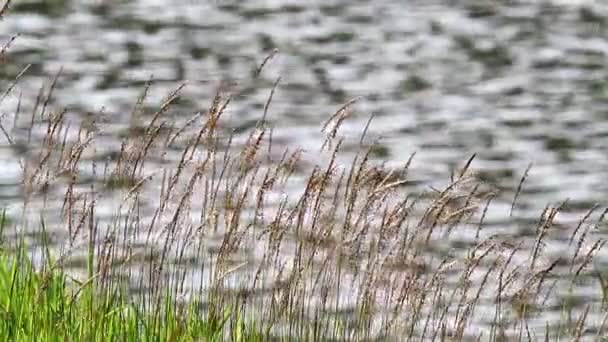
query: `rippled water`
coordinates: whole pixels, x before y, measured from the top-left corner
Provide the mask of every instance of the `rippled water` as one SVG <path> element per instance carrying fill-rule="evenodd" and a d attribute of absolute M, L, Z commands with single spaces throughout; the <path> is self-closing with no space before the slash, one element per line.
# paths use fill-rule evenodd
<path fill-rule="evenodd" d="M 486 219 L 489 233 L 517 234 L 525 231 L 524 225 L 536 219 L 546 204 L 571 199 L 560 220 L 567 222 L 577 221 L 594 203 L 606 204 L 608 163 L 608 7 L 600 1 L 424 1 L 370 0 L 344 1 L 221 1 L 63 1 L 49 2 L 24 1 L 14 5 L 11 14 L 0 23 L 1 42 L 19 32 L 0 71 L 0 77 L 7 85 L 27 64 L 31 65 L 12 93 L 0 105 L 4 125 L 11 128 L 18 102 L 26 114 L 33 106 L 41 84 L 47 83 L 62 69 L 51 107 L 68 107 L 68 116 L 75 122 L 86 120 L 103 107 L 109 118 L 107 135 L 93 160 L 120 150 L 116 137 L 128 129 L 132 107 L 147 80 L 154 79 L 149 98 L 160 99 L 182 82 L 188 83 L 178 107 L 170 111 L 176 123 L 186 122 L 195 111 L 206 109 L 220 81 L 227 81 L 241 92 L 229 108 L 230 126 L 244 139 L 259 118 L 276 77 L 282 78 L 269 110 L 268 119 L 275 128 L 274 139 L 279 145 L 306 148 L 312 161 L 323 137 L 319 126 L 343 103 L 359 95 L 354 115 L 345 122 L 342 134 L 358 136 L 371 115 L 375 115 L 369 135 L 381 138 L 375 157 L 402 164 L 416 151 L 411 178 L 417 181 L 412 191 L 447 183 L 450 171 L 477 152 L 473 166 L 480 178 L 500 192 Z M 5 166 L 0 177 L 0 197 L 7 208 L 21 201 L 20 170 L 16 151 L 3 138 L 0 158 Z M 533 164 L 512 219 L 507 217 L 516 186 L 529 163 Z M 258 78 L 253 77 L 257 65 L 276 48 L 278 52 Z M 20 117 L 13 132 L 19 141 L 28 141 L 20 133 Z M 560 241 L 554 241 L 553 253 L 560 253 Z M 603 228 L 592 234 L 606 237 Z M 40 130 L 32 139 L 40 139 L 44 130 Z"/>

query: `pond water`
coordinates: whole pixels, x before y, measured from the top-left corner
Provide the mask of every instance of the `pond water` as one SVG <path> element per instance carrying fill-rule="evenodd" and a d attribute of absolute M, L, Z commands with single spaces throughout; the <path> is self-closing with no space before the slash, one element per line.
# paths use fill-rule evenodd
<path fill-rule="evenodd" d="M 312 165 L 324 136 L 320 126 L 344 103 L 358 96 L 353 115 L 345 121 L 340 134 L 357 138 L 373 113 L 369 134 L 380 142 L 373 157 L 395 165 L 404 163 L 415 152 L 410 179 L 415 180 L 412 192 L 447 183 L 451 171 L 476 153 L 472 166 L 478 177 L 499 194 L 485 217 L 488 231 L 517 233 L 536 220 L 546 205 L 570 199 L 560 218 L 562 223 L 576 222 L 595 204 L 606 205 L 608 188 L 608 4 L 594 0 L 490 1 L 307 0 L 123 1 L 56 1 L 20 1 L 14 4 L 10 14 L 0 22 L 0 40 L 4 43 L 17 33 L 0 70 L 4 90 L 26 65 L 30 65 L 13 91 L 0 104 L 3 126 L 12 127 L 17 106 L 25 113 L 34 106 L 41 86 L 47 84 L 62 70 L 50 106 L 68 109 L 67 116 L 74 122 L 85 121 L 103 108 L 107 129 L 97 153 L 102 157 L 121 150 L 118 138 L 130 128 L 132 107 L 147 81 L 153 78 L 147 105 L 152 107 L 180 84 L 186 82 L 179 105 L 168 113 L 178 124 L 186 121 L 196 112 L 208 107 L 221 80 L 240 91 L 227 110 L 229 129 L 235 129 L 237 142 L 247 137 L 260 117 L 276 78 L 281 77 L 266 119 L 274 127 L 273 140 L 280 146 L 303 147 Z M 23 195 L 18 151 L 2 136 L 1 156 L 5 166 L 0 177 L 0 197 L 10 213 L 18 213 Z M 533 163 L 512 218 L 508 213 L 519 181 L 529 164 Z M 46 128 L 33 131 L 33 137 L 23 137 L 17 121 L 12 133 L 21 143 L 42 138 Z M 257 65 L 277 48 L 277 52 L 258 78 L 254 76 Z M 344 146 L 346 162 L 359 140 L 353 139 Z M 592 231 L 593 236 L 606 237 L 607 228 L 602 226 Z M 584 298 L 597 303 L 599 293 L 582 293 Z M 560 254 L 559 241 L 555 241 L 550 253 Z M 606 252 L 601 252 L 598 265 L 606 266 Z M 461 232 L 465 240 L 471 233 Z"/>

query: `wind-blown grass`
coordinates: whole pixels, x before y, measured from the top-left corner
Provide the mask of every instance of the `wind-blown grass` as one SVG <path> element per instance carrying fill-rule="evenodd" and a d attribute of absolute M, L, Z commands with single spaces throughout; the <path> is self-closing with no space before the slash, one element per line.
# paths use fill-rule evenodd
<path fill-rule="evenodd" d="M 127 289 L 118 285 L 99 288 L 94 278 L 90 278 L 84 282 L 72 281 L 62 271 L 49 264 L 38 270 L 32 264 L 22 244 L 16 251 L 10 252 L 3 249 L 0 253 L 0 340 L 5 341 L 223 341 L 226 337 L 233 341 L 261 341 L 260 336 L 240 319 L 238 312 L 226 307 L 220 311 L 203 316 L 194 302 L 182 307 L 176 306 L 170 293 L 150 310 L 143 311 L 141 305 L 136 305 L 125 293 Z"/>
<path fill-rule="evenodd" d="M 144 310 L 126 295 L 126 289 L 118 286 L 113 286 L 100 289 L 95 286 L 96 282 L 92 278 L 83 283 L 75 281 L 58 269 L 52 267 L 41 270 L 36 269 L 28 257 L 26 250 L 20 247 L 16 252 L 0 251 L 0 339 L 4 341 L 225 341 L 267 341 L 251 322 L 247 323 L 241 316 L 241 308 L 226 306 L 202 316 L 195 300 L 184 306 L 176 305 L 170 292 L 159 302 Z"/>
<path fill-rule="evenodd" d="M 27 147 L 27 153 L 20 154 L 23 191 L 22 214 L 4 231 L 4 250 L 0 255 L 2 316 L 0 337 L 10 340 L 235 340 L 413 340 L 460 341 L 469 340 L 600 339 L 606 332 L 605 303 L 576 301 L 581 291 L 587 291 L 592 278 L 600 300 L 606 285 L 602 274 L 589 269 L 606 240 L 592 233 L 601 225 L 607 210 L 594 207 L 575 224 L 559 222 L 558 215 L 568 207 L 567 201 L 548 205 L 535 222 L 526 222 L 520 234 L 487 234 L 484 220 L 491 202 L 497 195 L 475 176 L 472 156 L 444 187 L 419 194 L 407 188 L 413 156 L 395 168 L 371 157 L 378 148 L 366 137 L 370 122 L 359 138 L 359 150 L 348 163 L 339 162 L 345 137 L 340 136 L 340 125 L 348 119 L 357 100 L 349 101 L 332 115 L 322 128 L 326 136 L 319 153 L 323 161 L 308 167 L 300 150 L 287 149 L 277 154 L 267 116 L 278 81 L 274 82 L 260 120 L 242 144 L 236 144 L 234 134 L 226 129 L 225 113 L 236 93 L 218 89 L 208 108 L 178 122 L 166 115 L 179 98 L 184 85 L 179 86 L 150 113 L 145 109 L 152 80 L 144 89 L 131 114 L 129 134 L 111 136 L 120 140 L 120 149 L 100 158 L 106 126 L 102 114 L 89 120 L 68 119 L 67 111 L 49 106 L 60 73 L 47 89 L 42 89 L 29 115 L 20 111 L 21 120 L 12 131 L 0 125 L 9 145 Z M 472 233 L 468 245 L 455 251 L 444 247 L 460 229 Z M 549 238 L 564 242 L 560 255 L 546 253 Z M 513 199 L 519 198 L 528 170 L 513 188 Z M 547 312 L 560 313 L 557 319 L 544 319 Z M 260 78 L 268 57 L 255 72 Z M 31 137 L 43 128 L 39 139 Z M 510 212 L 517 211 L 514 199 Z"/>

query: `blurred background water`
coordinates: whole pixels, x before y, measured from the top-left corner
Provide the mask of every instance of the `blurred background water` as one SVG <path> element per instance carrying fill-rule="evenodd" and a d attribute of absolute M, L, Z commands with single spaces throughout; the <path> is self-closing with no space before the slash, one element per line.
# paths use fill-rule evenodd
<path fill-rule="evenodd" d="M 573 223 L 595 204 L 607 204 L 608 184 L 608 2 L 588 0 L 490 1 L 474 0 L 342 0 L 247 0 L 172 0 L 120 1 L 23 0 L 14 3 L 10 14 L 0 22 L 0 40 L 4 43 L 19 33 L 0 68 L 4 91 L 27 64 L 31 66 L 1 105 L 2 123 L 11 127 L 17 105 L 26 113 L 33 106 L 42 84 L 48 84 L 62 68 L 51 106 L 66 109 L 71 120 L 81 121 L 103 109 L 110 124 L 101 155 L 121 150 L 116 138 L 128 130 L 132 108 L 148 79 L 153 78 L 149 99 L 160 99 L 182 82 L 188 83 L 178 104 L 170 113 L 178 123 L 207 108 L 221 80 L 241 89 L 228 109 L 230 128 L 244 139 L 260 118 L 272 85 L 278 76 L 282 78 L 267 116 L 274 129 L 274 140 L 281 146 L 301 147 L 315 153 L 325 137 L 319 127 L 344 102 L 359 96 L 354 115 L 345 122 L 342 133 L 358 137 L 371 114 L 375 115 L 369 133 L 380 140 L 373 157 L 401 165 L 416 151 L 411 174 L 413 192 L 448 182 L 450 171 L 477 152 L 473 168 L 498 194 L 485 220 L 489 231 L 524 235 L 546 205 L 570 199 L 560 220 Z M 0 198 L 5 208 L 21 201 L 19 154 L 2 136 Z M 508 214 L 517 184 L 529 164 L 533 164 L 512 218 Z M 278 52 L 258 78 L 254 77 L 257 65 L 276 48 Z M 591 233 L 605 238 L 607 230 L 602 226 Z M 553 253 L 560 254 L 560 242 L 554 240 Z"/>

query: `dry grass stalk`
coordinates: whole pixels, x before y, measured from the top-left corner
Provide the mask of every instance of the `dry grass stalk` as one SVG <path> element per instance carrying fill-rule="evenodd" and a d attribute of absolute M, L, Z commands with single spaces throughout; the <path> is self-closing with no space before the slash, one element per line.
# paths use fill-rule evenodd
<path fill-rule="evenodd" d="M 5 0 L 5 1 L 1 8 L 0 9 L 0 19 L 4 18 L 4 17 L 8 12 L 10 8 L 11 2 L 11 0 Z"/>

